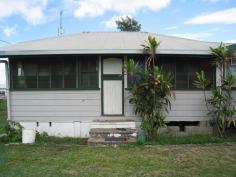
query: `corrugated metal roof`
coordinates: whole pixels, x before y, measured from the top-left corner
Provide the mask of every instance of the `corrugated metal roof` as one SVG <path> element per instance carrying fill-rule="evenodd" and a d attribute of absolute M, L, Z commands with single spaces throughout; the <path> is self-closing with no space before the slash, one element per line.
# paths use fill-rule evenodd
<path fill-rule="evenodd" d="M 143 32 L 83 32 L 83 33 L 43 39 L 39 40 L 24 42 L 0 48 L 0 56 L 17 55 L 28 55 L 51 54 L 126 54 L 143 53 L 143 49 L 141 46 L 149 35 L 155 36 L 161 43 L 157 50 L 158 53 L 163 54 L 200 54 L 205 55 L 210 54 L 209 47 L 217 47 L 220 43 L 207 42 L 188 39 L 164 35 L 159 35 L 151 33 Z"/>

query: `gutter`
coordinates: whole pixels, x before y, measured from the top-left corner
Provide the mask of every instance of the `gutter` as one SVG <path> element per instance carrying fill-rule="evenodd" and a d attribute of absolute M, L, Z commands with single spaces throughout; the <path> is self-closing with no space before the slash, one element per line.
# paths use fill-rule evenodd
<path fill-rule="evenodd" d="M 8 116 L 7 120 L 11 120 L 10 111 L 10 84 L 9 77 L 10 79 L 9 75 L 10 77 L 9 68 L 9 64 L 7 60 L 1 60 L 0 58 L 0 63 L 4 63 L 5 65 L 5 70 L 6 82 L 6 86 L 5 91 L 6 89 L 7 103 L 7 112 Z"/>

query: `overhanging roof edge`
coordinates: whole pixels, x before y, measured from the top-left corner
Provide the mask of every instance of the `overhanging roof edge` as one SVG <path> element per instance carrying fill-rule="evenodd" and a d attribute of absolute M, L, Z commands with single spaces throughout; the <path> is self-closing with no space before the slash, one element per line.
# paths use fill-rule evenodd
<path fill-rule="evenodd" d="M 145 52 L 141 49 L 121 49 L 117 50 L 111 49 L 106 49 L 102 50 L 96 49 L 91 50 L 91 49 L 84 49 L 80 50 L 39 50 L 19 51 L 0 51 L 0 56 L 4 56 L 23 55 L 53 55 L 60 54 L 58 55 L 67 54 L 142 54 Z M 158 49 L 157 52 L 157 54 L 185 54 L 206 55 L 210 55 L 210 51 L 208 50 L 183 50 L 163 49 Z"/>

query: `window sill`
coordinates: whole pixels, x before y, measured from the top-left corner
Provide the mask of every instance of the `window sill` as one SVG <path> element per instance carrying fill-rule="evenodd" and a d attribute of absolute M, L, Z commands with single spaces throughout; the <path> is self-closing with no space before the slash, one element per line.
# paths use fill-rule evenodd
<path fill-rule="evenodd" d="M 172 91 L 204 91 L 202 89 L 195 89 L 191 88 L 189 89 L 185 88 L 187 89 L 172 89 Z M 129 91 L 133 88 L 125 88 L 125 90 Z M 205 91 L 211 91 L 211 89 L 206 89 Z M 234 89 L 235 91 L 236 89 L 236 88 Z M 233 90 L 233 89 L 232 88 L 232 90 Z"/>
<path fill-rule="evenodd" d="M 87 89 L 83 88 L 85 89 L 79 88 L 75 89 L 10 89 L 10 91 L 93 91 L 100 90 L 100 88 L 85 88 Z"/>

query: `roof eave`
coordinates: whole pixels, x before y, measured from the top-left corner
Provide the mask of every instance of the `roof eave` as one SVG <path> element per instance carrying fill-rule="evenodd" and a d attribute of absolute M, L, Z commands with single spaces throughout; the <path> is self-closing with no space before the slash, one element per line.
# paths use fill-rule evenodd
<path fill-rule="evenodd" d="M 120 50 L 114 49 L 81 49 L 79 50 L 34 50 L 14 51 L 0 51 L 0 56 L 8 56 L 27 55 L 54 55 L 73 54 L 143 54 L 144 51 L 141 49 L 118 49 Z M 163 49 L 158 49 L 157 52 L 157 54 L 177 54 L 196 55 L 210 55 L 210 51 L 208 50 L 183 50 Z"/>

